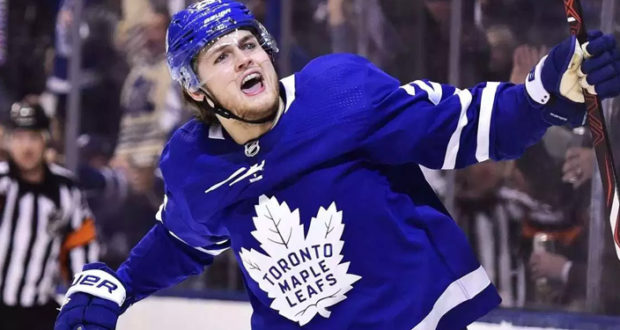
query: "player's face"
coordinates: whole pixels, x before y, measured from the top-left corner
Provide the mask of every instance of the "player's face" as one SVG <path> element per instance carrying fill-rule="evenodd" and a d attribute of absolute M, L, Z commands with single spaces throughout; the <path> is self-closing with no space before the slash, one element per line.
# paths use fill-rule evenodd
<path fill-rule="evenodd" d="M 241 30 L 230 33 L 221 38 L 207 49 L 201 52 L 198 58 L 198 75 L 211 96 L 225 108 L 231 111 L 241 118 L 252 120 L 266 117 L 277 109 L 279 93 L 279 88 L 277 75 L 270 57 L 261 46 L 255 36 L 250 31 Z M 201 99 L 205 96 L 197 94 Z"/>
<path fill-rule="evenodd" d="M 45 139 L 42 132 L 38 131 L 19 129 L 17 129 L 10 133 L 9 142 L 9 152 L 12 159 L 21 171 L 31 171 L 38 168 L 44 163 Z"/>

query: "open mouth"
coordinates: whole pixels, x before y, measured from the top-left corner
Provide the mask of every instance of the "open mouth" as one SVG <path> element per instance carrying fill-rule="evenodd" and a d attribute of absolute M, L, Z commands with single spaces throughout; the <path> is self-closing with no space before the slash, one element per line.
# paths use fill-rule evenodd
<path fill-rule="evenodd" d="M 265 89 L 264 87 L 263 78 L 260 73 L 251 73 L 244 77 L 241 85 L 241 89 L 243 93 L 247 95 L 252 96 L 256 95 L 260 93 Z"/>

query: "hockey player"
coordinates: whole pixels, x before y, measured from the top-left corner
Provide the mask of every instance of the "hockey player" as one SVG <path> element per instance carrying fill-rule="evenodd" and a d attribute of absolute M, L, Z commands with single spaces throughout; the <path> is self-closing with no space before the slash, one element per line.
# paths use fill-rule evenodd
<path fill-rule="evenodd" d="M 165 200 L 157 217 L 159 221 L 133 250 L 127 261 L 114 272 L 102 264 L 89 265 L 75 278 L 57 320 L 56 329 L 114 328 L 119 315 L 129 306 L 160 289 L 179 283 L 186 277 L 200 273 L 221 251 L 231 248 L 238 259 L 254 312 L 250 324 L 256 329 L 461 329 L 498 305 L 500 297 L 475 258 L 465 238 L 424 179 L 417 164 L 450 170 L 489 159 L 501 160 L 518 157 L 526 147 L 538 140 L 550 125 L 584 124 L 583 85 L 596 91 L 602 98 L 620 94 L 620 58 L 612 37 L 593 32 L 589 44 L 580 47 L 572 37 L 555 47 L 534 69 L 524 85 L 490 82 L 462 90 L 421 79 L 404 86 L 359 56 L 343 54 L 318 57 L 298 73 L 278 81 L 272 60 L 278 48 L 269 34 L 242 4 L 232 0 L 205 0 L 175 14 L 168 29 L 167 54 L 172 77 L 180 82 L 200 114 L 177 131 L 164 149 L 160 163 L 166 186 Z M 583 62 L 584 48 L 591 58 Z"/>

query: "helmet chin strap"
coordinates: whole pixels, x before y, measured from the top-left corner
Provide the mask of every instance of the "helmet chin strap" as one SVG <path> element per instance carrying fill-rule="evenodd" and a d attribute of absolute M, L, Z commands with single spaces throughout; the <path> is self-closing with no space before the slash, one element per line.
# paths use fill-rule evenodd
<path fill-rule="evenodd" d="M 273 121 L 275 119 L 278 112 L 276 111 L 269 115 L 259 119 L 254 120 L 250 120 L 242 118 L 236 115 L 230 111 L 215 103 L 209 95 L 209 94 L 204 88 L 200 87 L 199 89 L 206 98 L 202 101 L 207 103 L 215 113 L 225 118 L 237 120 L 245 123 L 254 124 L 261 124 Z"/>

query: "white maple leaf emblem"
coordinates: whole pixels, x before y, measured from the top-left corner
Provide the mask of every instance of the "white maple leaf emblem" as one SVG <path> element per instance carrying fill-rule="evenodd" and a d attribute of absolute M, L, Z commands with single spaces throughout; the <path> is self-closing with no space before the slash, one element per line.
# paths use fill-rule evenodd
<path fill-rule="evenodd" d="M 300 223 L 299 210 L 291 211 L 285 201 L 281 205 L 275 197 L 269 198 L 262 194 L 256 207 L 256 215 L 253 220 L 256 230 L 251 233 L 259 243 L 268 256 L 255 250 L 242 248 L 240 254 L 243 265 L 249 274 L 269 296 L 273 300 L 270 307 L 276 310 L 283 316 L 304 326 L 317 314 L 327 318 L 332 314 L 327 308 L 347 298 L 344 294 L 352 289 L 352 284 L 359 280 L 360 276 L 348 273 L 349 262 L 341 263 L 343 257 L 341 253 L 344 243 L 341 239 L 344 228 L 342 221 L 342 211 L 338 211 L 334 202 L 326 209 L 321 206 L 316 217 L 312 218 L 307 235 L 304 238 L 304 226 Z"/>

